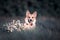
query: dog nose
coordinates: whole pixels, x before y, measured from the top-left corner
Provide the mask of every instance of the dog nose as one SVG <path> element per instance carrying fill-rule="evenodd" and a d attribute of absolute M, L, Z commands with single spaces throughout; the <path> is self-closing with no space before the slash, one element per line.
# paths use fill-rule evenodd
<path fill-rule="evenodd" d="M 29 23 L 33 21 L 31 19 L 27 21 L 29 22 Z"/>
<path fill-rule="evenodd" d="M 30 21 L 32 21 L 31 18 Z"/>

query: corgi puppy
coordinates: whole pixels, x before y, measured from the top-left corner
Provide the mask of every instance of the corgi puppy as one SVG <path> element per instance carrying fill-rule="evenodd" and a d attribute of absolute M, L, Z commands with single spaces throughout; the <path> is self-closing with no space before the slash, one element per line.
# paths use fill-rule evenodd
<path fill-rule="evenodd" d="M 22 26 L 20 22 L 20 20 L 17 20 L 15 24 L 16 28 L 17 26 L 17 31 L 21 31 L 21 26 Z"/>
<path fill-rule="evenodd" d="M 15 31 L 13 30 L 18 28 L 15 26 L 15 20 L 12 21 L 14 22 L 8 23 L 9 24 L 5 26 L 7 26 L 8 33 L 10 30 L 10 32 Z"/>
<path fill-rule="evenodd" d="M 26 14 L 24 26 L 28 27 L 26 26 L 31 27 L 32 27 L 32 28 L 36 26 L 36 22 L 37 12 L 35 10 L 35 13 L 34 11 L 32 15 L 27 9 Z M 27 24 L 28 24 L 28 25 L 27 26 Z"/>
<path fill-rule="evenodd" d="M 8 27 L 7 31 L 8 30 L 11 32 L 15 30 L 20 31 L 21 31 L 20 26 L 21 28 L 20 20 L 15 21 L 17 20 L 13 20 L 12 22 L 7 25 L 7 29 Z"/>

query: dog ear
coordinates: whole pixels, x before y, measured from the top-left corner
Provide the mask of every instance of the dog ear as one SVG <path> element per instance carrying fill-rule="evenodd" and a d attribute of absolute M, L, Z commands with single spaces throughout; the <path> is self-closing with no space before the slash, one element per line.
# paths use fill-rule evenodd
<path fill-rule="evenodd" d="M 37 14 L 37 11 L 35 11 L 34 13 L 33 11 L 33 16 L 35 16 L 36 18 Z"/>
<path fill-rule="evenodd" d="M 28 9 L 26 12 L 26 16 L 30 15 L 30 13 Z"/>

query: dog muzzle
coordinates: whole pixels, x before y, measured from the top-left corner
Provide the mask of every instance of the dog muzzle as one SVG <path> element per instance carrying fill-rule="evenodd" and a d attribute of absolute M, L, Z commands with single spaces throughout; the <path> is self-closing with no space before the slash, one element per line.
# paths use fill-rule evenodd
<path fill-rule="evenodd" d="M 32 21 L 33 20 L 29 19 L 28 22 L 31 23 Z"/>

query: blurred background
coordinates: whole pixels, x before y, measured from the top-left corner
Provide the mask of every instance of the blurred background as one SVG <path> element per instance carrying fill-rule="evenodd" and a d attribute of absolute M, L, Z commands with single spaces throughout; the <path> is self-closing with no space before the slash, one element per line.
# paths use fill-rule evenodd
<path fill-rule="evenodd" d="M 39 15 L 47 15 L 56 17 L 60 17 L 60 0 L 0 0 L 0 16 L 12 16 L 10 17 L 17 16 L 24 16 L 26 11 L 26 10 L 30 10 L 32 12 L 37 11 Z"/>

